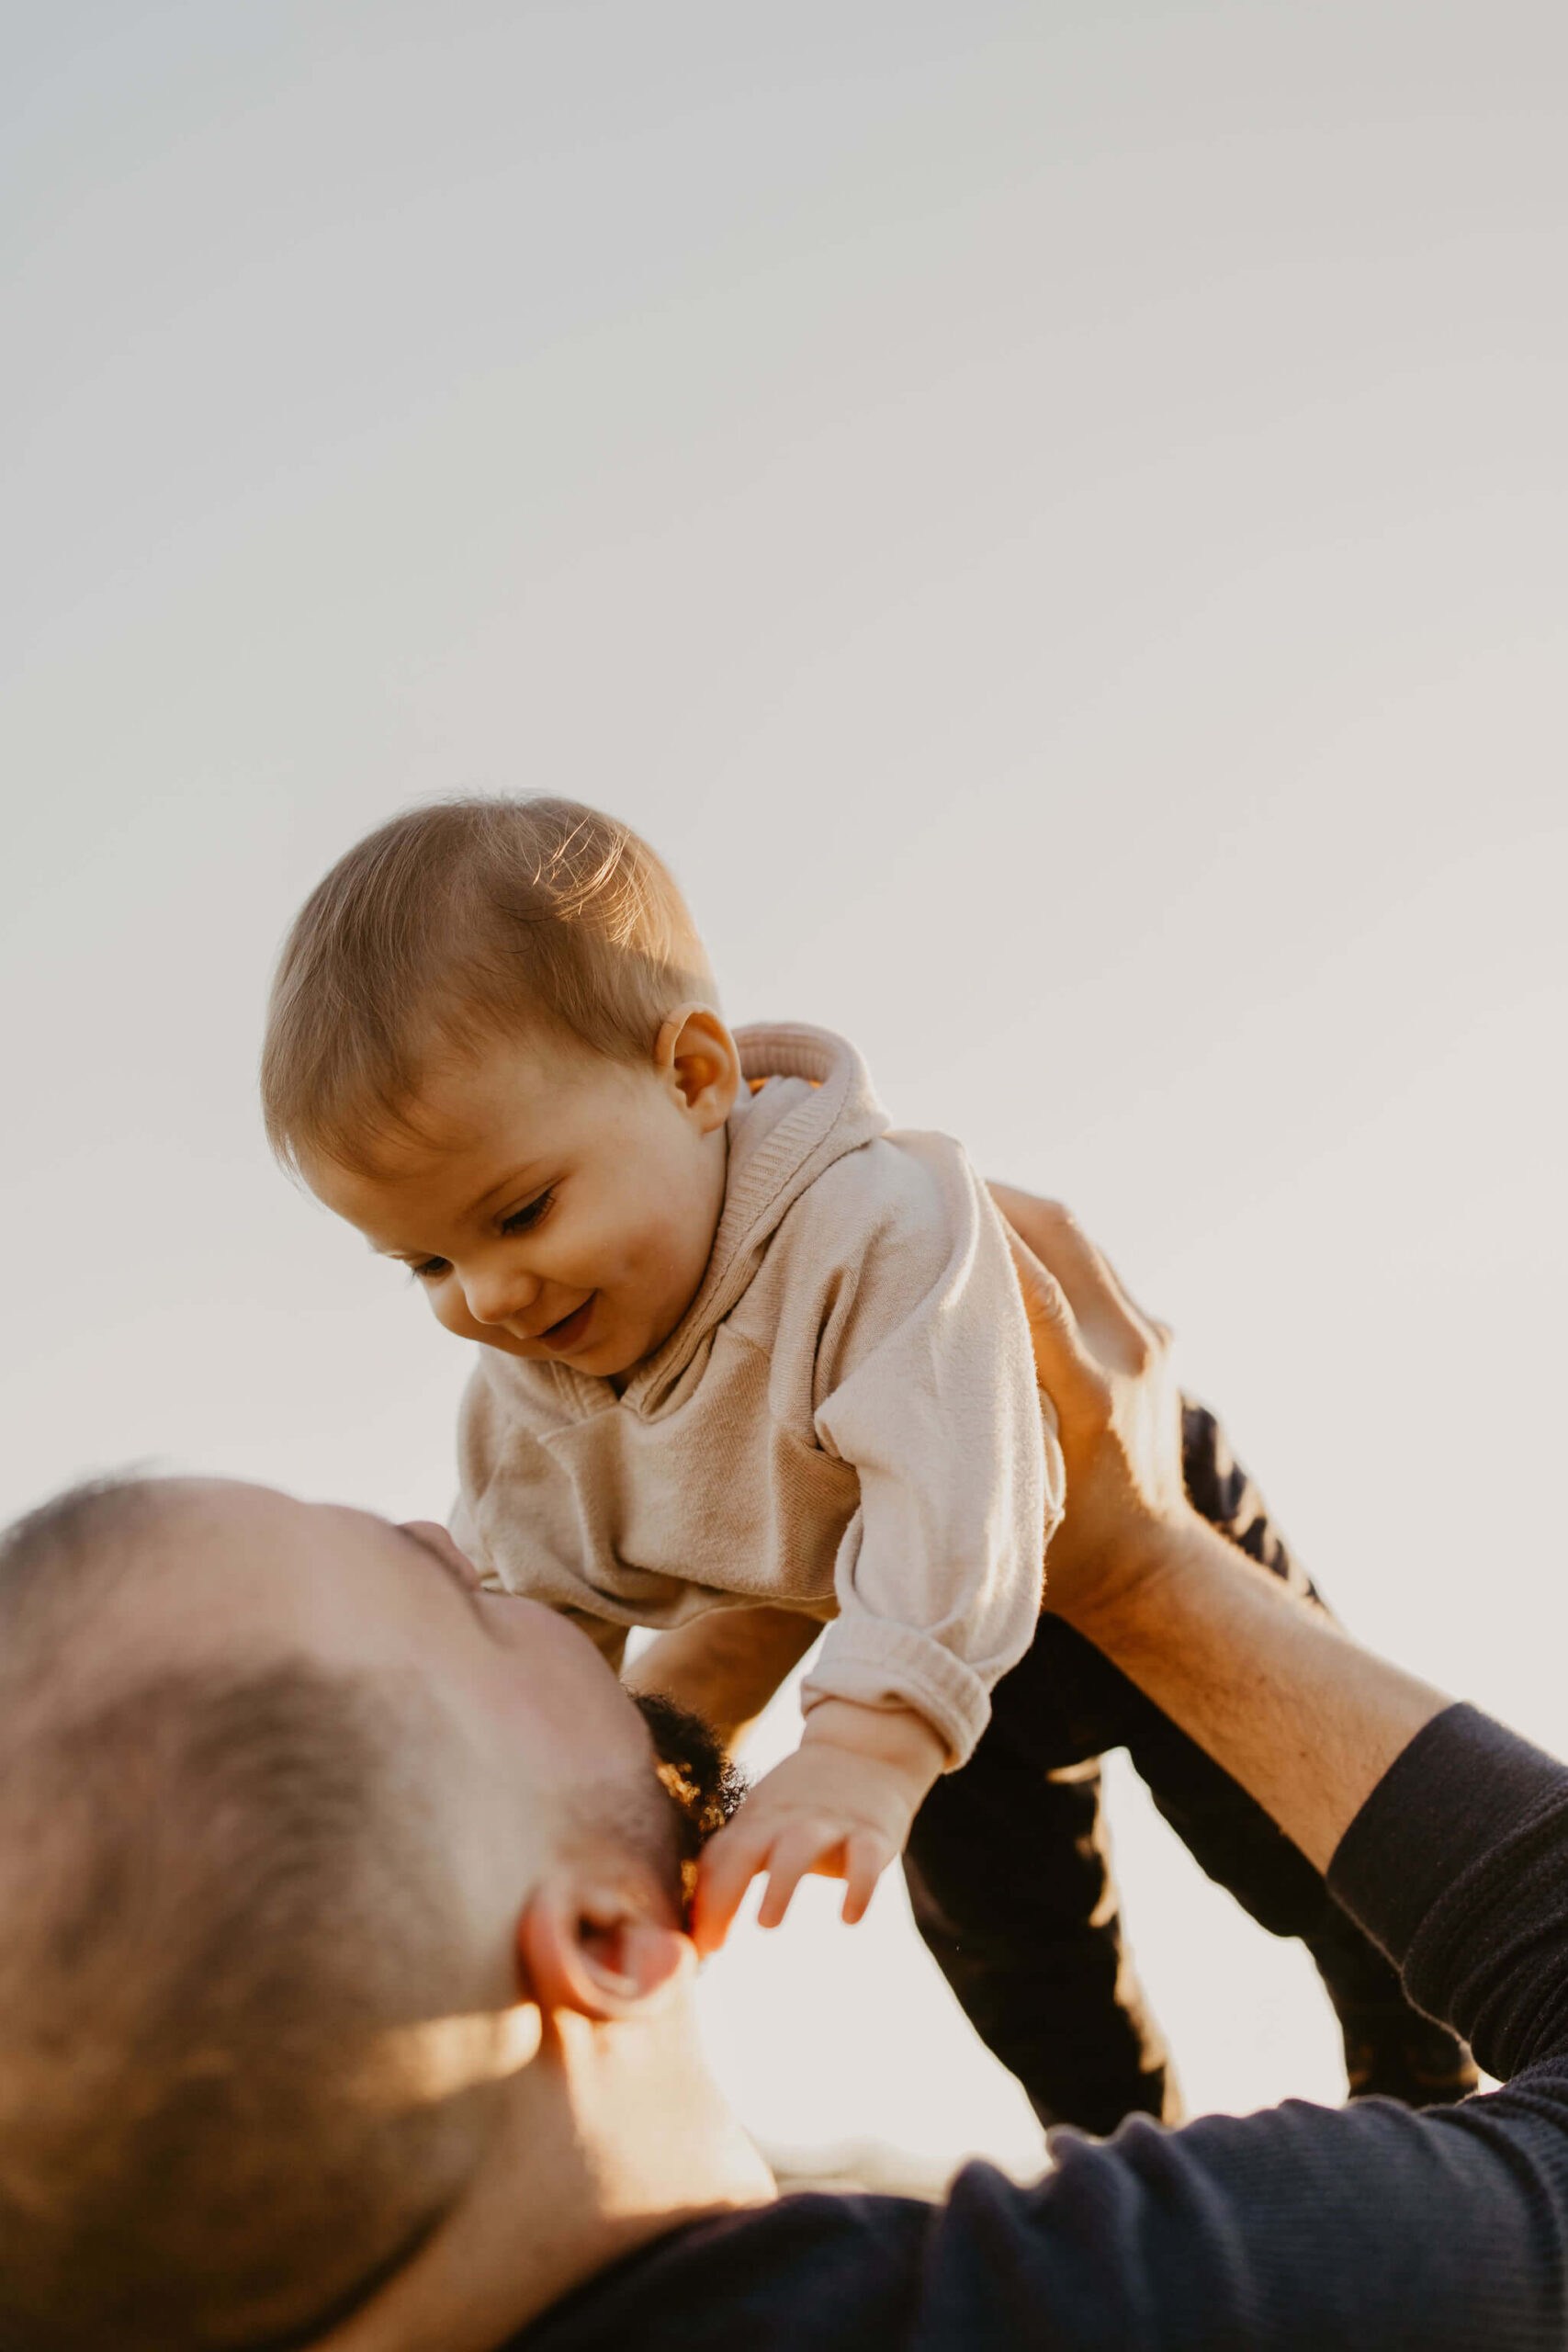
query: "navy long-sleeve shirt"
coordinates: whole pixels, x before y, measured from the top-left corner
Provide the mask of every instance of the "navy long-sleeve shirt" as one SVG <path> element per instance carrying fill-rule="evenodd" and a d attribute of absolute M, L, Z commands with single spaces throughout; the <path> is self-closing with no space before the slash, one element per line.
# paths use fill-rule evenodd
<path fill-rule="evenodd" d="M 1328 1873 L 1333 1892 L 1398 1962 L 1415 2003 L 1461 2030 L 1503 2089 L 1420 2114 L 1375 2099 L 1334 2111 L 1294 2101 L 1248 2118 L 1208 2117 L 1174 2132 L 1134 2118 L 1104 2143 L 1056 2133 L 1053 2171 L 1024 2189 L 979 2163 L 965 2168 L 940 2207 L 894 2198 L 807 2195 L 675 2229 L 574 2292 L 514 2339 L 511 2352 L 1227 2352 L 1227 2346 L 1512 2352 L 1568 2344 L 1568 1770 L 1472 1709 L 1454 1706 L 1419 1733 L 1372 1793 L 1342 1839 Z"/>

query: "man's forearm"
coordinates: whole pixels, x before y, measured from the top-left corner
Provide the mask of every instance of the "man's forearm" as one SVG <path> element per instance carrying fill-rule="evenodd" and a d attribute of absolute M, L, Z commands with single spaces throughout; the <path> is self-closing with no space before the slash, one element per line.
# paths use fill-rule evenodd
<path fill-rule="evenodd" d="M 1298 1599 L 1206 1524 L 1195 1518 L 1145 1532 L 1140 1556 L 1114 1579 L 1114 1590 L 1072 1611 L 1072 1623 L 1257 1800 L 1315 1865 L 1324 1869 L 1365 1800 L 1416 1733 L 1450 1702 L 1441 1692 L 1359 1648 L 1318 1610 Z"/>

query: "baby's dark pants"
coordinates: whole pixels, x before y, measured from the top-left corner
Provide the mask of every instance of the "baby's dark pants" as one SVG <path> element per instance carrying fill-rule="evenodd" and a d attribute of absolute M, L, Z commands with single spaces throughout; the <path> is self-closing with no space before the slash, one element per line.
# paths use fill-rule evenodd
<path fill-rule="evenodd" d="M 1416 2106 L 1459 2098 L 1476 2085 L 1465 2045 L 1409 2007 L 1393 1968 L 1330 1896 L 1323 1878 L 1261 1808 L 1080 1634 L 1046 1614 L 1028 1655 L 995 1689 L 991 1721 L 968 1765 L 938 1781 L 919 1814 L 904 1863 L 919 1931 L 983 2041 L 1021 2082 L 1041 2119 L 1107 2133 L 1131 2110 L 1174 2115 L 1178 2101 L 1165 2051 L 1126 1957 L 1101 1822 L 1099 1758 L 1124 1746 L 1159 1809 L 1205 1871 L 1271 1933 L 1300 1938 L 1313 1954 L 1342 2026 L 1351 2094 L 1386 2093 Z M 1184 1464 L 1190 1498 L 1210 1521 L 1293 1589 L 1317 1600 L 1210 1412 L 1190 1404 L 1184 1410 Z"/>

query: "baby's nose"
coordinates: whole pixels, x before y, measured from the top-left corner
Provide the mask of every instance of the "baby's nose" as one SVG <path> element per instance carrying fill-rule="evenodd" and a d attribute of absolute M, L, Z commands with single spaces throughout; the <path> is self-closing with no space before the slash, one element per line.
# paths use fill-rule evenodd
<path fill-rule="evenodd" d="M 513 1317 L 528 1312 L 538 1299 L 542 1286 L 539 1279 L 520 1268 L 496 1268 L 468 1278 L 464 1285 L 469 1314 L 476 1322 L 488 1325 L 503 1325 Z"/>

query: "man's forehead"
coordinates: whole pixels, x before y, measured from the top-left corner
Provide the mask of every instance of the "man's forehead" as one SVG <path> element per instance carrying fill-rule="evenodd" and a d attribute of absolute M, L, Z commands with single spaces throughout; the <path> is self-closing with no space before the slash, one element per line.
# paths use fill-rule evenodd
<path fill-rule="evenodd" d="M 274 1647 L 367 1664 L 397 1655 L 395 1634 L 417 1564 L 403 1558 L 407 1540 L 385 1520 L 344 1506 L 308 1502 L 269 1487 L 220 1479 L 166 1481 L 156 1522 L 110 1609 L 130 1620 L 132 1639 L 180 1654 L 248 1654 Z"/>
<path fill-rule="evenodd" d="M 346 1519 L 385 1528 L 387 1523 L 344 1507 L 310 1501 L 275 1487 L 248 1481 L 213 1476 L 180 1478 L 167 1482 L 173 1532 L 184 1545 L 197 1545 L 220 1536 L 227 1549 L 243 1549 L 288 1538 L 294 1543 L 327 1541 L 331 1523 Z"/>

